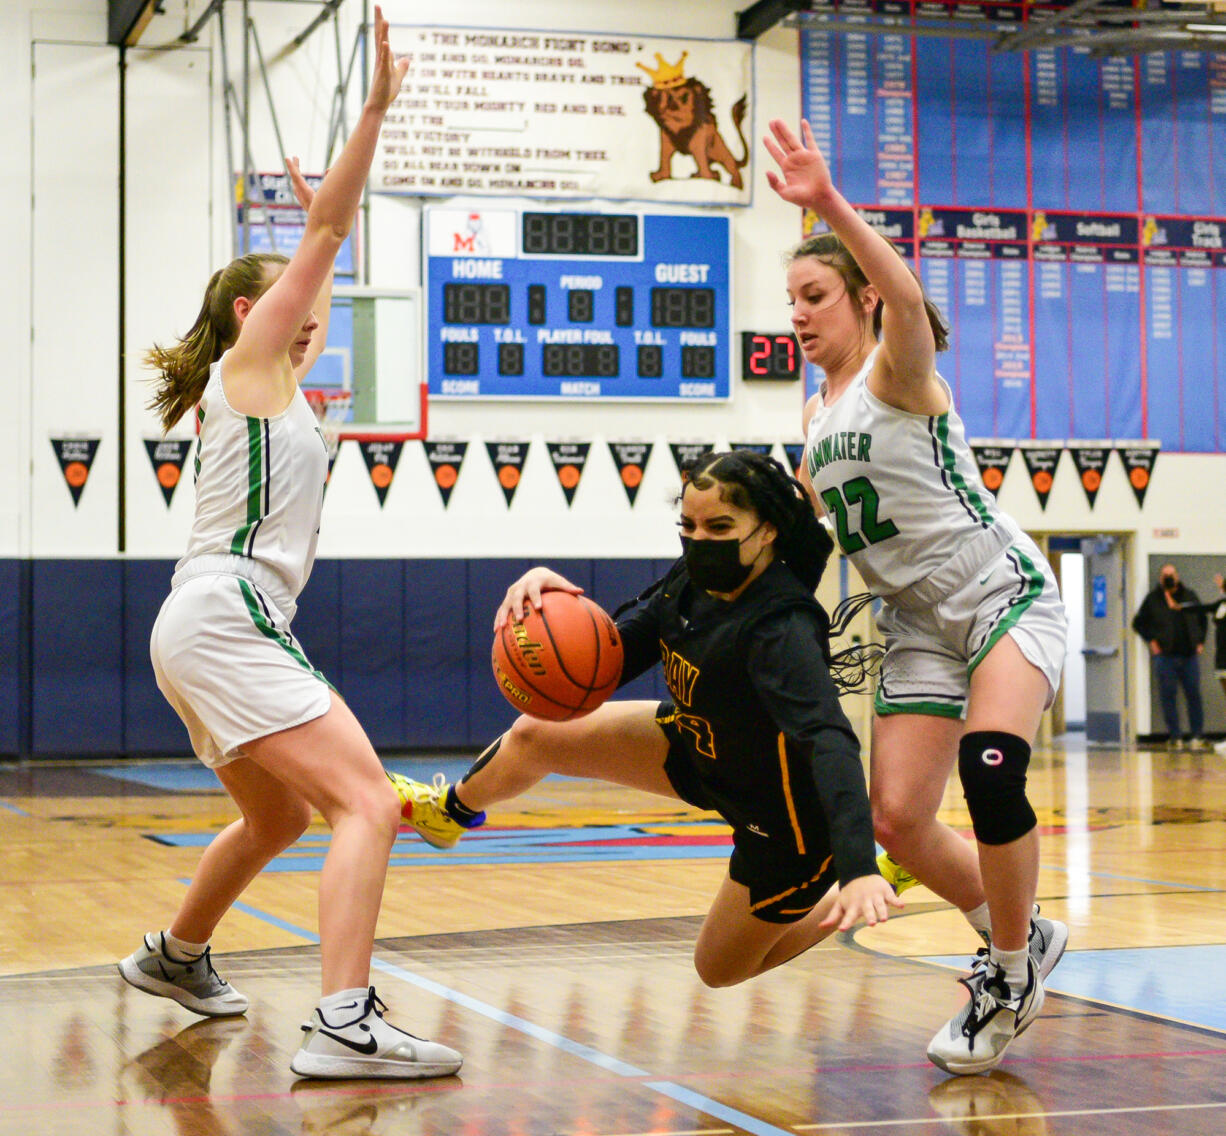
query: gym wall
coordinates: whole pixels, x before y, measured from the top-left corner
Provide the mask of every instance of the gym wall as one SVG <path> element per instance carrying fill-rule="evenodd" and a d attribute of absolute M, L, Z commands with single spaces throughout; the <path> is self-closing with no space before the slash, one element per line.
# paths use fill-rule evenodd
<path fill-rule="evenodd" d="M 146 637 L 191 523 L 190 475 L 168 495 L 145 444 L 158 438 L 140 358 L 148 344 L 181 334 L 194 319 L 209 273 L 231 257 L 232 165 L 226 154 L 218 20 L 209 20 L 197 44 L 165 50 L 204 7 L 168 0 L 119 72 L 119 51 L 105 45 L 105 6 L 82 12 L 79 0 L 13 0 L 0 9 L 0 142 L 7 157 L 0 202 L 12 219 L 0 296 L 11 318 L 10 352 L 0 380 L 0 584 L 0 755 L 61 756 L 185 752 L 186 737 L 151 683 Z M 680 485 L 669 443 L 795 442 L 800 431 L 801 383 L 743 384 L 734 379 L 727 404 L 431 403 L 430 435 L 469 443 L 459 480 L 445 504 L 420 442 L 407 443 L 382 502 L 355 443 L 343 444 L 327 492 L 317 570 L 302 601 L 298 632 L 314 662 L 332 676 L 382 748 L 480 744 L 508 718 L 487 674 L 489 618 L 498 594 L 525 565 L 545 560 L 568 568 L 609 608 L 631 594 L 676 553 L 672 502 Z M 1216 488 L 1226 476 L 1222 454 L 1162 452 L 1142 507 L 1114 456 L 1092 510 L 1066 454 L 1043 509 L 1016 454 L 999 495 L 1002 505 L 1032 532 L 1128 532 L 1138 569 L 1154 554 L 1226 554 L 1226 506 Z M 798 118 L 801 102 L 799 36 L 780 26 L 757 43 L 746 133 L 753 147 L 751 207 L 722 210 L 732 222 L 732 329 L 787 330 L 781 256 L 801 235 L 798 211 L 780 202 L 765 183 L 761 136 L 770 117 Z M 288 54 L 282 51 L 308 20 L 308 6 L 252 3 L 284 143 L 308 171 L 322 169 L 336 71 L 334 40 L 325 29 Z M 628 0 L 616 5 L 471 1 L 462 10 L 466 25 L 731 38 L 743 0 Z M 377 196 L 370 205 L 371 282 L 392 288 L 420 284 L 419 199 Z M 590 441 L 590 456 L 569 506 L 546 451 L 546 441 Z M 654 444 L 633 505 L 606 443 L 631 437 Z M 252 150 L 257 169 L 276 169 L 280 160 L 268 104 L 252 79 Z M 530 443 L 521 481 L 508 504 L 484 443 L 511 440 Z M 394 24 L 437 23 L 437 7 L 414 0 L 390 0 L 383 6 Z M 239 4 L 225 5 L 231 71 L 238 82 Z M 1134 666 L 1139 731 L 1147 732 L 1148 669 Z M 362 5 L 350 0 L 340 10 L 342 43 L 351 44 Z M 361 100 L 355 83 L 348 103 L 351 121 Z M 170 435 L 190 441 L 190 424 L 181 423 Z M 1139 603 L 1147 574 L 1133 571 Z"/>

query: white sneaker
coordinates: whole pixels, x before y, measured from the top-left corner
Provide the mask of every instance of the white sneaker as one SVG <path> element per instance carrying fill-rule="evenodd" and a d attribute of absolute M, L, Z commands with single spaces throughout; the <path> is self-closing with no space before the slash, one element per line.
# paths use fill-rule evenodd
<path fill-rule="evenodd" d="M 1032 961 L 1027 961 L 1027 987 L 1015 996 L 1004 979 L 1003 969 L 990 963 L 960 981 L 969 989 L 971 997 L 967 1005 L 934 1036 L 926 1052 L 930 1060 L 948 1073 L 959 1075 L 983 1072 L 999 1064 L 1012 1040 L 1028 1027 L 1041 1010 L 1045 997 L 1042 983 Z"/>
<path fill-rule="evenodd" d="M 1226 757 L 1226 740 L 1225 740 L 1214 745 L 1213 749 L 1216 754 L 1220 756 Z"/>
<path fill-rule="evenodd" d="M 1042 917 L 1039 913 L 1039 906 L 1035 903 L 1029 934 L 1029 954 L 1041 981 L 1045 982 L 1060 960 L 1065 950 L 1069 936 L 1068 926 L 1063 922 Z"/>
<path fill-rule="evenodd" d="M 332 1020 L 325 1019 L 317 1006 L 309 1023 L 302 1027 L 307 1035 L 291 1063 L 291 1070 L 300 1076 L 322 1078 L 426 1078 L 454 1074 L 461 1068 L 462 1056 L 450 1047 L 419 1038 L 386 1023 L 381 1016 L 387 1007 L 377 996 L 372 985 L 365 997 L 332 1012 Z"/>
<path fill-rule="evenodd" d="M 164 933 L 146 934 L 139 949 L 118 964 L 119 973 L 132 986 L 155 995 L 169 998 L 200 1015 L 223 1016 L 241 1014 L 248 1010 L 249 1000 L 217 975 L 212 965 L 209 948 L 199 956 L 185 963 L 174 960 L 165 954 Z"/>

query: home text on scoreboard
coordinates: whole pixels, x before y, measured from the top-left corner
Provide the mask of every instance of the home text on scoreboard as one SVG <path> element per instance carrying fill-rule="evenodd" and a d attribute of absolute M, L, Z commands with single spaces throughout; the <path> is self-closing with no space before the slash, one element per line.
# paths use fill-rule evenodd
<path fill-rule="evenodd" d="M 548 211 L 507 208 L 430 207 L 424 209 L 424 274 L 427 297 L 427 365 L 430 396 L 446 398 L 539 399 L 715 400 L 728 398 L 731 367 L 729 225 L 727 217 L 669 213 Z"/>

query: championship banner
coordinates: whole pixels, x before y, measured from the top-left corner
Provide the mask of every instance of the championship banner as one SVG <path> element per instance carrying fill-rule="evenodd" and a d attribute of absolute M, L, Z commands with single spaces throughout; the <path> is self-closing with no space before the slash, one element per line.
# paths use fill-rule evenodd
<path fill-rule="evenodd" d="M 994 440 L 969 442 L 969 444 L 985 487 L 994 494 L 999 492 L 1015 447 L 1014 441 L 1002 442 Z"/>
<path fill-rule="evenodd" d="M 180 438 L 143 439 L 156 478 L 168 508 L 171 504 L 174 492 L 179 482 L 192 440 Z"/>
<path fill-rule="evenodd" d="M 1145 496 L 1151 480 L 1153 471 L 1160 448 L 1158 442 L 1136 442 L 1117 446 L 1116 450 L 1123 462 L 1129 483 L 1133 490 L 1139 507 L 1143 507 Z"/>
<path fill-rule="evenodd" d="M 633 508 L 643 478 L 646 465 L 652 452 L 653 444 L 649 442 L 609 442 L 609 447 L 630 504 Z"/>
<path fill-rule="evenodd" d="M 781 444 L 787 459 L 787 465 L 793 476 L 799 477 L 803 459 L 804 447 L 804 442 L 786 442 Z"/>
<path fill-rule="evenodd" d="M 751 199 L 753 45 L 737 40 L 651 38 L 603 33 L 578 34 L 453 27 L 392 27 L 389 38 L 393 52 L 413 57 L 400 94 L 387 112 L 372 173 L 373 191 L 414 195 L 479 195 L 614 199 L 747 206 Z"/>
<path fill-rule="evenodd" d="M 582 443 L 566 442 L 546 442 L 547 449 L 559 483 L 564 493 L 568 507 L 571 506 L 587 460 L 591 444 L 587 442 Z"/>
<path fill-rule="evenodd" d="M 92 466 L 101 438 L 97 437 L 83 437 L 59 438 L 51 437 L 51 442 L 64 478 L 72 497 L 74 508 L 78 505 Z"/>
<path fill-rule="evenodd" d="M 424 450 L 445 508 L 448 506 L 449 500 L 458 478 L 466 453 L 468 442 L 427 440 L 423 442 Z"/>
<path fill-rule="evenodd" d="M 359 445 L 372 484 L 376 491 L 380 506 L 383 507 L 395 474 L 404 444 L 402 440 L 359 439 Z"/>
<path fill-rule="evenodd" d="M 295 252 L 305 232 L 306 212 L 298 203 L 288 173 L 280 172 L 253 172 L 244 192 L 244 177 L 242 173 L 233 174 L 238 226 L 246 228 L 246 248 L 242 248 L 243 234 L 239 235 L 240 247 L 235 250 L 235 257 L 245 252 L 277 252 L 290 257 Z M 361 219 L 357 216 L 353 231 L 342 244 L 334 264 L 337 277 L 351 277 L 354 273 L 355 253 L 354 246 Z M 313 191 L 323 182 L 324 174 L 303 174 L 304 179 Z"/>
<path fill-rule="evenodd" d="M 696 460 L 703 454 L 714 451 L 714 444 L 697 442 L 683 442 L 681 443 L 669 443 L 669 447 L 679 472 L 683 471 L 685 467 Z"/>
<path fill-rule="evenodd" d="M 1103 472 L 1111 452 L 1109 443 L 1088 444 L 1078 443 L 1069 443 L 1068 448 L 1071 455 L 1081 483 L 1087 497 L 1090 508 L 1093 509 L 1102 482 Z"/>
<path fill-rule="evenodd" d="M 1040 503 L 1041 507 L 1044 511 L 1054 483 L 1054 476 L 1063 447 L 1040 444 L 1034 445 L 1023 443 L 1020 447 L 1032 484 Z"/>
<path fill-rule="evenodd" d="M 530 442 L 486 442 L 486 448 L 509 508 L 521 479 L 522 471 L 528 453 Z"/>

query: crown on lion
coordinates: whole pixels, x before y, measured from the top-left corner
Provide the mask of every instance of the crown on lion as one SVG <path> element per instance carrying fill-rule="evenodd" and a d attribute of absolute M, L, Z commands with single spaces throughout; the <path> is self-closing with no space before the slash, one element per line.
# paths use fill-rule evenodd
<path fill-rule="evenodd" d="M 659 68 L 654 69 L 640 61 L 635 65 L 652 77 L 652 87 L 658 89 L 664 89 L 676 87 L 685 84 L 685 79 L 683 65 L 688 55 L 688 51 L 683 51 L 676 64 L 668 64 L 660 52 L 654 53 Z"/>

